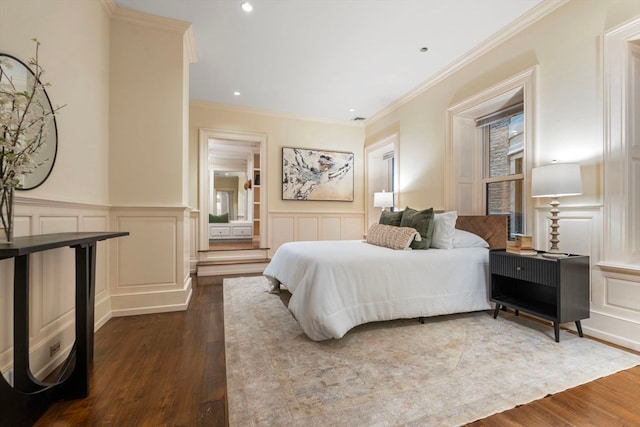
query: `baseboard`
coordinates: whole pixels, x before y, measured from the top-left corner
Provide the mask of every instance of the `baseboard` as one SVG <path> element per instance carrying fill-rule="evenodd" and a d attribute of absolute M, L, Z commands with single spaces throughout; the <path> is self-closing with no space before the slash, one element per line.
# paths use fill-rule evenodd
<path fill-rule="evenodd" d="M 145 292 L 111 295 L 111 316 L 116 317 L 134 315 L 181 311 L 185 311 L 188 307 L 192 294 L 192 280 L 190 276 L 185 280 L 184 288 L 178 289 L 172 289 L 164 291 Z"/>
<path fill-rule="evenodd" d="M 590 319 L 587 319 L 581 322 L 585 334 L 601 340 L 627 348 L 636 351 L 640 352 L 640 341 L 637 340 L 640 335 L 640 324 L 629 320 L 623 319 L 592 311 Z M 606 326 L 607 330 L 605 331 L 600 327 Z"/>
<path fill-rule="evenodd" d="M 110 296 L 106 293 L 101 293 L 102 298 L 96 298 L 94 316 L 94 330 L 97 331 L 98 330 L 111 319 L 111 300 Z"/>

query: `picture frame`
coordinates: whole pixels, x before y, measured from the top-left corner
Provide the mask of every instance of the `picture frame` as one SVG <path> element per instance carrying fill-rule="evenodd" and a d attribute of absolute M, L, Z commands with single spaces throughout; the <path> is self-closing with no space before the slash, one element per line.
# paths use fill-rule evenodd
<path fill-rule="evenodd" d="M 354 202 L 354 153 L 350 152 L 301 148 L 282 147 L 282 200 L 325 201 L 339 201 Z"/>

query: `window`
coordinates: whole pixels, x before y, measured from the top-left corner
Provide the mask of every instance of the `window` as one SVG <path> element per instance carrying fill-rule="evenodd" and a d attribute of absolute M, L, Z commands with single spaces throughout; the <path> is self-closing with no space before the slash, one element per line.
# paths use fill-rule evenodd
<path fill-rule="evenodd" d="M 229 191 L 216 191 L 216 205 L 215 214 L 218 215 L 229 214 L 229 218 L 233 218 L 233 211 L 232 207 L 233 193 Z"/>
<path fill-rule="evenodd" d="M 527 181 L 532 165 L 534 130 L 532 126 L 536 109 L 536 96 L 535 85 L 536 67 L 532 67 L 468 98 L 449 108 L 447 112 L 448 117 L 446 162 L 448 166 L 445 176 L 445 210 L 456 210 L 462 215 L 509 214 L 509 232 L 511 239 L 517 233 L 531 234 L 534 228 L 533 201 Z M 490 143 L 492 135 L 495 142 Z"/>
<path fill-rule="evenodd" d="M 386 177 L 385 176 L 386 184 L 385 189 L 392 192 L 395 191 L 394 180 L 395 172 L 394 151 L 388 151 L 383 156 L 383 161 L 385 165 L 385 169 Z M 394 207 L 390 208 L 393 212 Z"/>
<path fill-rule="evenodd" d="M 505 214 L 509 216 L 509 240 L 514 239 L 515 234 L 525 233 L 524 150 L 524 123 L 523 104 L 519 103 L 505 109 L 490 114 L 476 120 L 477 126 L 482 128 L 482 138 L 484 158 L 483 171 L 483 185 L 485 193 L 485 213 L 489 215 L 496 214 Z"/>

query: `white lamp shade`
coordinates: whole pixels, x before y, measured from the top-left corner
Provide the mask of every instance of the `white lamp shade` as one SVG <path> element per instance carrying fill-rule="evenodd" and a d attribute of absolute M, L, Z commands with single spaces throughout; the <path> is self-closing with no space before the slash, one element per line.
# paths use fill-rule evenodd
<path fill-rule="evenodd" d="M 374 192 L 374 207 L 378 207 L 382 208 L 393 207 L 393 192 Z"/>
<path fill-rule="evenodd" d="M 580 165 L 576 164 L 551 164 L 532 169 L 531 184 L 532 197 L 556 197 L 576 195 L 582 194 L 582 187 Z"/>

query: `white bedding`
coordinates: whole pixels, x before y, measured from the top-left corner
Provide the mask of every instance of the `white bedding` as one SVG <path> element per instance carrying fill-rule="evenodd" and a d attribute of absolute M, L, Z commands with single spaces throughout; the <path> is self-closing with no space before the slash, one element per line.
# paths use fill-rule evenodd
<path fill-rule="evenodd" d="M 488 248 L 471 248 L 415 250 L 394 250 L 359 241 L 336 241 L 290 242 L 279 247 L 263 275 L 280 281 L 292 294 L 288 308 L 311 339 L 318 341 L 333 338 L 340 338 L 353 327 L 367 322 L 406 318 L 423 317 L 489 309 L 488 292 Z"/>

